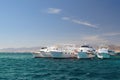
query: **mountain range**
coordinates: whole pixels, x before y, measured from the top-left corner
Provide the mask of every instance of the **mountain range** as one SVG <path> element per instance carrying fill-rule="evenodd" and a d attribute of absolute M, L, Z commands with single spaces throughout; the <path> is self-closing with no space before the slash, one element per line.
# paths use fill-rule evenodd
<path fill-rule="evenodd" d="M 0 52 L 34 52 L 39 51 L 41 47 L 32 47 L 28 48 L 24 47 L 22 48 L 6 48 L 0 49 Z M 120 46 L 112 45 L 108 45 L 108 48 L 111 50 L 113 50 L 117 52 L 120 52 Z M 96 49 L 100 48 L 96 45 L 94 45 L 94 48 Z"/>

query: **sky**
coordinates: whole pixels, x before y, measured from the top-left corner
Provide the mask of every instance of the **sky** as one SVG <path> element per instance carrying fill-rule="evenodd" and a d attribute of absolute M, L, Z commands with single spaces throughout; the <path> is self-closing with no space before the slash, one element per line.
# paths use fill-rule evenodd
<path fill-rule="evenodd" d="M 65 44 L 69 44 L 67 43 L 74 44 L 81 44 L 85 43 L 90 44 L 109 44 L 120 45 L 120 4 L 120 0 L 0 0 L 0 48 L 10 48 L 29 47 L 33 47 L 46 45 L 57 44 L 61 44 L 59 43 Z"/>

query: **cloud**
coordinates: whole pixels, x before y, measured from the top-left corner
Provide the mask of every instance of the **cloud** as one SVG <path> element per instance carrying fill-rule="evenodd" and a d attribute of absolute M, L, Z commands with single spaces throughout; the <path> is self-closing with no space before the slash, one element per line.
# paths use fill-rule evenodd
<path fill-rule="evenodd" d="M 78 19 L 72 19 L 68 17 L 62 17 L 62 20 L 67 20 L 68 22 L 68 20 L 74 23 L 86 26 L 94 28 L 98 28 L 98 26 L 96 26 L 96 25 L 89 22 L 77 20 Z"/>
<path fill-rule="evenodd" d="M 70 20 L 70 18 L 68 17 L 62 17 L 62 20 Z"/>
<path fill-rule="evenodd" d="M 106 33 L 102 35 L 104 36 L 116 36 L 120 35 L 120 32 L 113 32 L 111 33 Z"/>
<path fill-rule="evenodd" d="M 56 8 L 48 8 L 47 13 L 52 14 L 58 14 L 63 10 Z"/>
<path fill-rule="evenodd" d="M 73 19 L 72 22 L 83 25 L 88 26 L 94 28 L 99 28 L 97 26 L 88 22 L 77 20 Z"/>
<path fill-rule="evenodd" d="M 75 19 L 71 19 L 70 17 L 63 17 L 60 19 L 72 22 L 76 24 L 87 26 L 93 28 L 98 28 L 98 26 L 87 21 L 83 21 Z M 48 8 L 47 11 L 47 13 L 52 14 L 57 14 L 61 13 L 62 10 L 57 8 Z"/>
<path fill-rule="evenodd" d="M 86 36 L 82 37 L 82 41 L 85 42 L 86 42 L 90 44 L 99 44 L 97 45 L 105 44 L 106 45 L 113 44 L 117 45 L 120 44 L 119 41 L 115 39 L 115 41 L 113 37 L 115 36 L 120 36 L 120 32 L 112 32 L 110 33 L 105 33 L 98 35 L 94 35 Z M 108 38 L 109 37 L 111 38 Z M 120 37 L 118 37 L 118 38 L 119 38 Z M 113 38 L 113 39 L 112 40 L 112 38 Z"/>

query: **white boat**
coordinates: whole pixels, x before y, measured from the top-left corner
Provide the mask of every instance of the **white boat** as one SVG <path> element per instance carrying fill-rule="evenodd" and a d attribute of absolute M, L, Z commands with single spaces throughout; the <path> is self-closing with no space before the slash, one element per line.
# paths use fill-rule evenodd
<path fill-rule="evenodd" d="M 95 51 L 91 46 L 87 45 L 84 45 L 80 47 L 78 53 L 77 57 L 78 59 L 85 58 L 91 58 L 95 57 Z"/>
<path fill-rule="evenodd" d="M 75 55 L 73 51 L 72 52 L 72 48 L 69 47 L 69 48 L 65 46 L 64 47 L 59 45 L 60 46 L 56 45 L 58 46 L 44 47 L 43 47 L 39 50 L 41 51 L 35 52 L 34 51 L 33 56 L 36 58 L 71 58 L 75 57 Z"/>
<path fill-rule="evenodd" d="M 108 51 L 111 56 L 115 56 L 116 55 L 115 51 L 111 50 L 108 50 Z"/>
<path fill-rule="evenodd" d="M 106 58 L 110 58 L 109 49 L 106 47 L 100 47 L 97 51 L 96 56 L 97 54 L 97 57 L 101 59 Z"/>
<path fill-rule="evenodd" d="M 46 58 L 44 57 L 49 58 L 51 57 L 50 49 L 47 47 L 43 47 L 39 50 L 41 51 L 35 52 L 34 51 L 33 56 L 36 58 Z"/>
<path fill-rule="evenodd" d="M 65 58 L 76 58 L 77 56 L 77 52 L 75 50 L 75 46 L 68 45 L 64 45 L 60 47 L 56 47 L 56 49 L 55 49 L 51 51 L 50 50 L 52 58 L 60 58 L 58 59 L 62 58 L 60 59 Z"/>

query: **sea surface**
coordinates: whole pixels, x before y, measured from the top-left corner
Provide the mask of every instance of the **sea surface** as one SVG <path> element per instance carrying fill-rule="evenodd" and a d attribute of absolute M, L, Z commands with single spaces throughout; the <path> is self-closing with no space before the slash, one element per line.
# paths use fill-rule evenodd
<path fill-rule="evenodd" d="M 33 58 L 32 54 L 30 53 L 0 53 L 0 80 L 120 80 L 120 58 L 104 59 L 106 60 L 96 59 L 61 59 L 57 59 Z"/>

